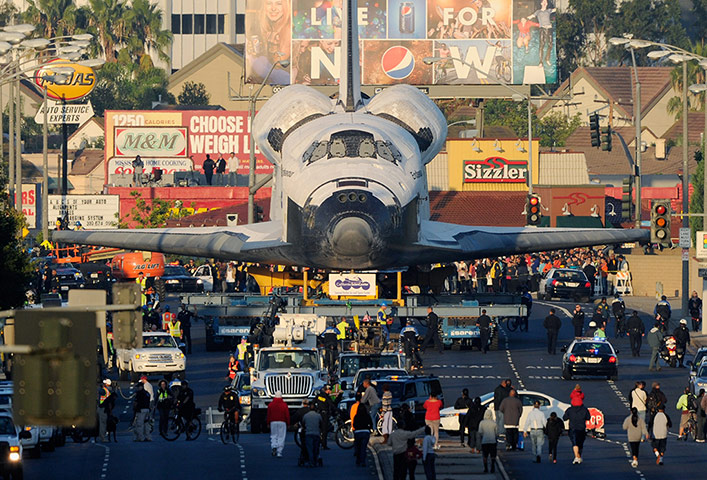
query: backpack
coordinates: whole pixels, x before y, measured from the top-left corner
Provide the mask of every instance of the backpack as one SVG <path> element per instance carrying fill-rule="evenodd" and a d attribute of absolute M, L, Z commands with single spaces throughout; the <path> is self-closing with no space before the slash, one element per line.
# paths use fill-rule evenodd
<path fill-rule="evenodd" d="M 659 402 L 655 395 L 654 395 L 652 391 L 647 397 L 646 404 L 646 410 L 649 412 L 655 412 L 659 404 Z"/>
<path fill-rule="evenodd" d="M 687 406 L 689 411 L 698 411 L 699 407 L 697 397 L 693 394 L 688 394 L 687 402 Z"/>

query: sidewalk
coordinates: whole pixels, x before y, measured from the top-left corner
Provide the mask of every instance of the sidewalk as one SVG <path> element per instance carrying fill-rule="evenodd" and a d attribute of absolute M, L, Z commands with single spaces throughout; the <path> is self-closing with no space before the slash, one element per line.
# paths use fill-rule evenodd
<path fill-rule="evenodd" d="M 448 480 L 467 479 L 472 478 L 482 480 L 503 480 L 508 478 L 499 458 L 495 473 L 483 473 L 483 462 L 480 454 L 471 454 L 469 449 L 461 447 L 456 439 L 440 438 L 441 448 L 436 451 L 436 475 L 438 479 Z M 381 443 L 382 437 L 372 438 L 369 448 L 377 459 L 378 472 L 379 480 L 392 480 L 393 474 L 393 461 L 391 448 Z M 415 471 L 415 478 L 421 480 L 425 479 L 424 469 L 420 461 Z"/>

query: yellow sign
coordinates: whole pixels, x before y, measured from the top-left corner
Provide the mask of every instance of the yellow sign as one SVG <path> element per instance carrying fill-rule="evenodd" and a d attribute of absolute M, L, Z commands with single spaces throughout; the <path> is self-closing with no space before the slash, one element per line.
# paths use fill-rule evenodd
<path fill-rule="evenodd" d="M 47 96 L 53 99 L 69 101 L 79 99 L 90 93 L 95 86 L 96 82 L 96 75 L 93 69 L 89 67 L 63 60 L 56 60 L 48 63 L 36 71 L 35 76 L 35 83 L 42 89 L 47 89 Z M 48 78 L 60 72 L 62 75 L 66 75 L 66 80 L 59 82 L 55 82 Z M 67 74 L 68 70 L 73 73 Z"/>
<path fill-rule="evenodd" d="M 528 165 L 528 141 L 516 139 L 449 139 L 447 143 L 449 182 L 449 190 L 464 191 L 527 191 Z M 532 140 L 532 179 L 535 185 L 538 181 L 538 167 L 539 145 L 537 140 Z"/>

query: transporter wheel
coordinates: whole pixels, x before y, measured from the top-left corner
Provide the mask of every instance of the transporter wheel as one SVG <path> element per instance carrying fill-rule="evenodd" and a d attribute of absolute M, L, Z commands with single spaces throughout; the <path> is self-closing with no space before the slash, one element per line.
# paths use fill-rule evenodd
<path fill-rule="evenodd" d="M 495 351 L 499 350 L 499 338 L 497 332 L 492 336 L 491 343 L 489 347 L 490 350 Z"/>

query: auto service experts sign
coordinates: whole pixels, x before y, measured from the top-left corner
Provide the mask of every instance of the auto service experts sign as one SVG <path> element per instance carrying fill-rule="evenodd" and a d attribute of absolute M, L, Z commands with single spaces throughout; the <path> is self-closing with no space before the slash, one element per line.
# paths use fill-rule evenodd
<path fill-rule="evenodd" d="M 368 296 L 375 295 L 376 291 L 376 274 L 352 274 L 329 274 L 329 296 Z"/>

